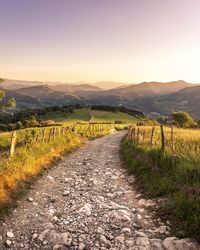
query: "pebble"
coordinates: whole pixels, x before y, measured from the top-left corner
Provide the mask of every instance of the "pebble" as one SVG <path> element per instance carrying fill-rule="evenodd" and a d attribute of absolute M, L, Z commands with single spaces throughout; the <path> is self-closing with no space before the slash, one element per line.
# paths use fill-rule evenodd
<path fill-rule="evenodd" d="M 63 190 L 63 196 L 67 196 L 71 193 L 70 192 L 69 190 L 65 190 L 64 192 Z"/>
<path fill-rule="evenodd" d="M 32 202 L 35 200 L 31 197 L 29 197 L 28 196 L 27 201 Z"/>
<path fill-rule="evenodd" d="M 68 249 L 79 250 L 105 250 L 109 249 L 114 250 L 197 250 L 198 246 L 196 242 L 191 239 L 180 239 L 173 237 L 168 237 L 170 223 L 163 224 L 161 220 L 157 220 L 153 219 L 156 212 L 153 208 L 154 201 L 149 199 L 144 199 L 142 194 L 139 193 L 135 187 L 136 180 L 134 176 L 129 176 L 126 171 L 121 165 L 118 152 L 120 142 L 126 132 L 120 132 L 116 134 L 89 142 L 82 148 L 64 157 L 55 167 L 50 169 L 40 178 L 35 186 L 30 192 L 28 200 L 31 204 L 22 201 L 12 214 L 8 218 L 5 222 L 1 224 L 1 229 L 3 237 L 0 236 L 0 249 L 4 249 L 8 248 L 12 250 L 24 249 L 45 250 L 51 249 L 56 250 Z M 33 202 L 33 196 L 37 203 Z M 151 211 L 147 208 L 151 207 Z"/>
<path fill-rule="evenodd" d="M 32 235 L 32 239 L 35 240 L 38 236 L 39 235 L 35 233 Z"/>
<path fill-rule="evenodd" d="M 11 238 L 15 237 L 14 236 L 13 232 L 9 231 L 10 232 L 7 232 L 6 236 L 7 234 L 7 237 Z"/>
<path fill-rule="evenodd" d="M 7 247 L 11 246 L 12 242 L 10 240 L 6 240 L 6 246 L 9 246 Z"/>

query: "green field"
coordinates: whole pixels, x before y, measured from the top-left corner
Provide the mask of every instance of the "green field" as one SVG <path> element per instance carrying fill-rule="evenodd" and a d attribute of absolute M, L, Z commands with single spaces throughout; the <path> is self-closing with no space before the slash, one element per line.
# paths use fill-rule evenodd
<path fill-rule="evenodd" d="M 42 120 L 46 120 L 50 119 L 55 121 L 56 122 L 68 123 L 79 122 L 89 122 L 91 118 L 91 116 L 88 108 L 83 108 L 81 109 L 75 109 L 73 113 L 71 114 L 65 114 L 60 112 L 56 112 L 48 114 L 40 118 L 44 119 Z M 139 119 L 126 113 L 120 112 L 102 111 L 98 110 L 92 110 L 91 112 L 93 116 L 92 122 L 110 122 L 114 123 L 116 121 L 120 121 L 123 123 L 136 123 L 140 120 Z"/>
<path fill-rule="evenodd" d="M 125 123 L 136 123 L 140 120 L 139 119 L 135 117 L 125 113 L 119 112 L 102 111 L 98 110 L 92 110 L 93 120 L 95 122 L 110 122 L 121 121 Z"/>
<path fill-rule="evenodd" d="M 85 121 L 90 121 L 91 117 L 91 116 L 88 109 L 86 108 L 82 108 L 84 109 L 75 109 L 74 112 L 75 113 L 73 113 L 69 116 L 68 117 L 67 121 L 66 119 L 65 122 L 76 122 L 83 121 L 87 122 Z"/>
<path fill-rule="evenodd" d="M 40 119 L 45 120 L 52 120 L 64 126 L 73 126 L 73 124 L 79 122 L 83 122 L 88 123 L 89 121 L 96 122 L 100 122 L 98 123 L 105 122 L 113 123 L 116 121 L 121 121 L 122 123 L 131 124 L 135 123 L 139 121 L 139 119 L 133 116 L 120 112 L 112 112 L 108 111 L 92 110 L 91 112 L 93 116 L 93 118 L 91 121 L 91 116 L 90 112 L 88 108 L 82 108 L 78 109 L 75 109 L 72 114 L 60 112 L 55 112 L 49 113 L 44 116 L 41 116 Z M 35 127 L 37 128 L 28 128 L 22 129 L 17 131 L 18 136 L 17 139 L 17 143 L 19 143 L 26 140 L 25 136 L 26 137 L 30 135 L 33 130 L 38 132 L 36 133 L 41 135 L 43 130 L 42 126 L 41 128 Z M 11 137 L 11 132 L 3 132 L 1 133 L 0 134 L 0 152 L 9 149 L 10 145 Z M 46 130 L 47 134 L 49 132 L 50 128 L 54 126 L 53 124 L 51 127 L 47 127 Z"/>
<path fill-rule="evenodd" d="M 89 121 L 91 118 L 89 111 L 87 108 L 84 108 L 80 109 L 75 109 L 73 113 L 71 114 L 65 114 L 61 112 L 48 113 L 47 115 L 40 117 L 44 120 L 48 120 L 50 119 L 60 123 L 60 122 L 64 123 L 69 122 L 71 123 L 72 122 Z"/>

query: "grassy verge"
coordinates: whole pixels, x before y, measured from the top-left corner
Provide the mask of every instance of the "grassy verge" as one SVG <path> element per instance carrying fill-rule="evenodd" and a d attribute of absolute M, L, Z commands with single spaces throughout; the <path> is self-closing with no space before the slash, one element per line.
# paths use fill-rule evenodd
<path fill-rule="evenodd" d="M 146 148 L 141 145 L 137 145 L 129 141 L 125 138 L 121 145 L 121 155 L 127 166 L 129 173 L 135 175 L 144 188 L 147 194 L 153 197 L 166 197 L 168 201 L 161 209 L 163 215 L 168 215 L 177 233 L 181 231 L 186 236 L 193 236 L 200 240 L 200 170 L 199 165 L 182 158 L 177 158 L 175 164 L 172 164 L 172 158 L 167 154 L 161 155 L 160 149 L 152 149 Z"/>
<path fill-rule="evenodd" d="M 88 139 L 94 139 L 101 136 L 109 134 L 115 130 L 114 125 L 105 125 L 107 124 L 99 125 L 94 124 L 88 127 L 88 123 L 83 125 L 77 124 L 74 132 L 70 131 L 66 132 L 61 136 L 56 136 L 48 142 L 45 139 L 45 142 L 41 142 L 42 134 L 38 137 L 40 139 L 36 142 L 25 143 L 23 139 L 26 134 L 27 134 L 27 130 L 22 130 L 18 131 L 18 138 L 21 143 L 21 146 L 17 146 L 14 156 L 10 158 L 6 155 L 1 155 L 0 168 L 0 216 L 9 210 L 7 209 L 16 205 L 16 201 L 18 197 L 24 193 L 35 178 L 41 174 L 43 170 L 53 165 L 54 161 L 58 159 L 64 154 L 70 152 L 75 149 L 79 147 Z M 41 132 L 41 129 L 37 130 Z M 8 137 L 8 143 L 9 141 L 9 135 Z M 48 136 L 48 133 L 45 135 Z"/>
<path fill-rule="evenodd" d="M 0 213 L 5 211 L 6 204 L 11 204 L 13 201 L 14 196 L 15 198 L 14 192 L 18 192 L 22 188 L 24 184 L 31 180 L 41 173 L 43 169 L 48 167 L 53 162 L 65 153 L 70 152 L 75 149 L 81 146 L 85 139 L 79 136 L 80 135 L 66 133 L 66 135 L 61 138 L 57 138 L 49 143 L 32 143 L 25 147 L 18 148 L 13 158 L 9 158 L 1 159 L 0 166 Z"/>

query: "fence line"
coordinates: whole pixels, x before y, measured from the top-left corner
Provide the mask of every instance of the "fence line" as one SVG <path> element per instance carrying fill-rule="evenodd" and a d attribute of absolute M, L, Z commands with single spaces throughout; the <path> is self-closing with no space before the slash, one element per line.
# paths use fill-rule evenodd
<path fill-rule="evenodd" d="M 150 149 L 152 147 L 154 143 L 155 131 L 155 127 L 153 127 L 151 128 L 149 137 L 148 139 L 148 135 L 147 131 L 142 129 L 144 127 L 134 126 L 129 126 L 128 129 L 128 140 L 129 140 L 137 144 L 145 144 L 147 140 L 148 142 L 149 140 L 149 145 Z M 164 154 L 166 147 L 166 140 L 165 136 L 164 127 L 163 125 L 160 125 L 160 149 L 162 154 Z M 170 130 L 171 151 L 173 158 L 174 160 L 175 158 L 175 150 L 174 131 L 174 127 L 172 126 L 171 125 Z M 148 146 L 148 143 L 147 144 Z"/>
<path fill-rule="evenodd" d="M 58 138 L 62 138 L 66 134 L 79 134 L 86 137 L 91 138 L 102 134 L 103 133 L 110 132 L 116 130 L 127 128 L 128 124 L 93 123 L 74 123 L 74 124 L 66 126 L 52 127 L 38 128 L 18 130 L 8 133 L 4 133 L 0 134 L 0 150 L 2 155 L 5 155 L 5 157 L 13 157 L 15 153 L 17 148 L 25 146 L 26 147 L 32 143 L 50 143 L 54 141 Z"/>

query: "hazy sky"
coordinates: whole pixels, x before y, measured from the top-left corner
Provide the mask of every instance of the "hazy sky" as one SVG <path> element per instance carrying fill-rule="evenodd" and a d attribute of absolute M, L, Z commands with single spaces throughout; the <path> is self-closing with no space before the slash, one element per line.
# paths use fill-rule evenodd
<path fill-rule="evenodd" d="M 90 82 L 94 81 L 109 80 L 135 83 L 154 80 L 161 81 L 167 81 L 181 79 L 192 82 L 200 82 L 200 0 L 71 0 L 0 0 L 0 76 L 16 79 L 62 81 L 86 81 Z"/>

